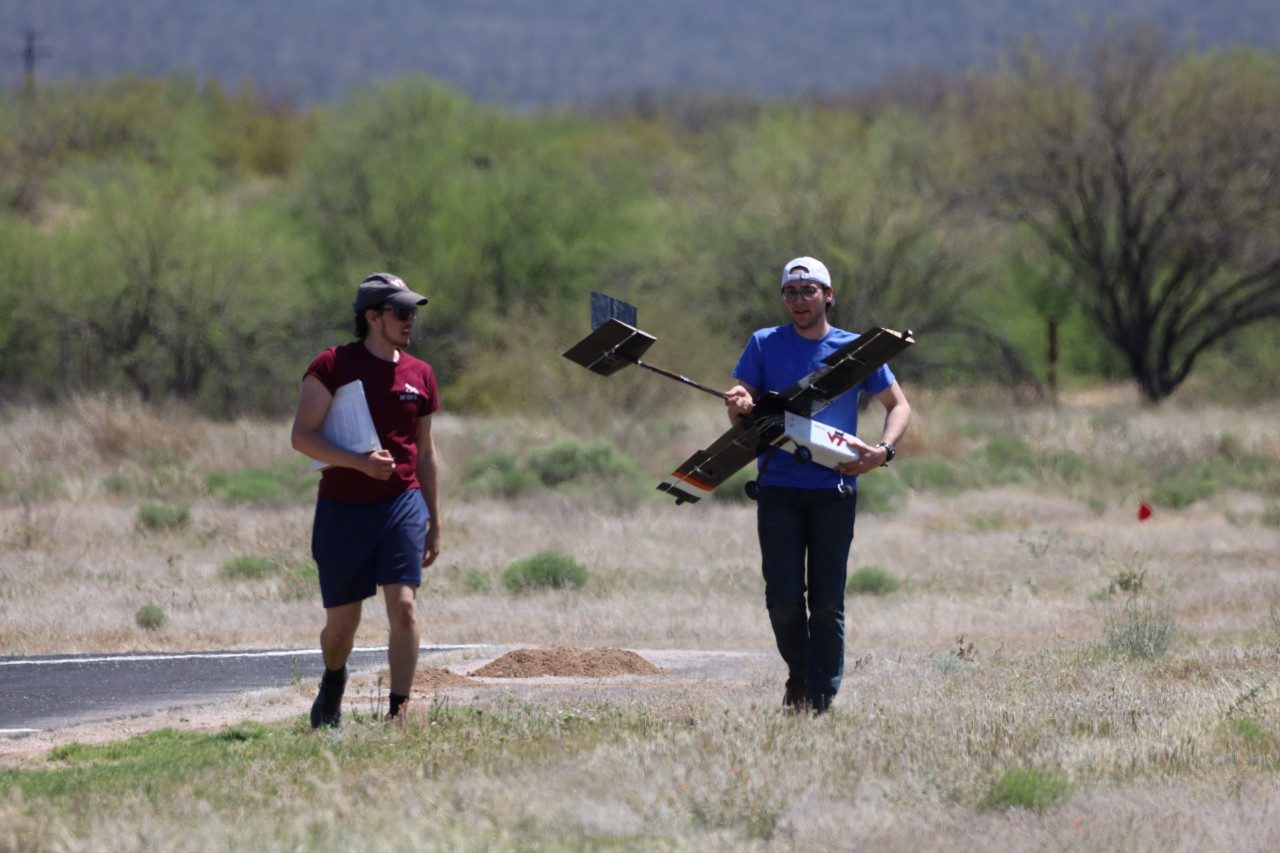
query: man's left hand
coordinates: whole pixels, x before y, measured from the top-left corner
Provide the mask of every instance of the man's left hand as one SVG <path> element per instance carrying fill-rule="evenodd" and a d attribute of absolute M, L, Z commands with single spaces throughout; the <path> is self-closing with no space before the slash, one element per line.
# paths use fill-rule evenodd
<path fill-rule="evenodd" d="M 858 460 L 839 464 L 833 469 L 847 477 L 856 477 L 870 470 L 884 465 L 888 456 L 888 451 L 883 447 L 873 447 L 853 436 L 846 438 L 859 455 Z"/>

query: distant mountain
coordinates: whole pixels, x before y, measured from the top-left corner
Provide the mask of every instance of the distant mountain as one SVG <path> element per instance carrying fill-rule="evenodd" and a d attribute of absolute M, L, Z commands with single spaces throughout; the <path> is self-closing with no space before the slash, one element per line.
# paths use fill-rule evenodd
<path fill-rule="evenodd" d="M 22 79 L 22 33 L 32 27 L 49 51 L 36 65 L 40 79 L 108 76 L 127 71 L 153 75 L 182 69 L 235 86 L 248 76 L 263 90 L 302 103 L 333 100 L 363 83 L 423 71 L 481 100 L 519 107 L 589 102 L 640 90 L 714 91 L 763 95 L 855 91 L 901 70 L 927 68 L 945 72 L 991 63 L 1004 49 L 1032 36 L 1052 50 L 1070 50 L 1092 28 L 1117 20 L 1144 20 L 1166 31 L 1177 41 L 1200 48 L 1250 44 L 1272 49 L 1280 45 L 1279 0 L 798 0 L 638 0 L 632 3 L 603 0 L 0 0 L 0 82 L 11 86 Z"/>

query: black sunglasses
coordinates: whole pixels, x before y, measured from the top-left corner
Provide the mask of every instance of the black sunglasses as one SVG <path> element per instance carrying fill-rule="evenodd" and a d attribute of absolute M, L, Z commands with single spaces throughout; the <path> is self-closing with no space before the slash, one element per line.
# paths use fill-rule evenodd
<path fill-rule="evenodd" d="M 396 306 L 385 302 L 381 307 L 382 312 L 393 311 L 399 321 L 406 321 L 417 316 L 417 306 L 412 306 L 408 307 L 404 306 Z"/>

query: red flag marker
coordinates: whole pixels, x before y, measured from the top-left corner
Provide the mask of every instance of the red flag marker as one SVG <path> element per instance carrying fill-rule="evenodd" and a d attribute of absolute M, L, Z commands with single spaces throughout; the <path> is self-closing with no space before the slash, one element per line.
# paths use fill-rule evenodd
<path fill-rule="evenodd" d="M 1137 516 L 1139 521 L 1145 521 L 1151 517 L 1153 513 L 1151 506 L 1145 501 L 1140 503 L 1140 504 Z"/>

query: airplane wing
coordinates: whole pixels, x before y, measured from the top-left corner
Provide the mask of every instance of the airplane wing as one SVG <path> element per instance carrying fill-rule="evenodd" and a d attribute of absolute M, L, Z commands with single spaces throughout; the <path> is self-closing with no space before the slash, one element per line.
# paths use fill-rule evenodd
<path fill-rule="evenodd" d="M 718 486 L 755 458 L 765 448 L 783 434 L 783 416 L 779 413 L 742 419 L 719 437 L 709 448 L 697 451 L 684 462 L 656 488 L 675 496 L 677 504 L 694 502 L 709 494 Z"/>
<path fill-rule="evenodd" d="M 786 409 L 805 416 L 811 416 L 848 391 L 893 357 L 915 343 L 910 331 L 902 332 L 877 327 L 870 330 L 824 359 L 826 366 L 813 371 L 779 394 Z"/>

